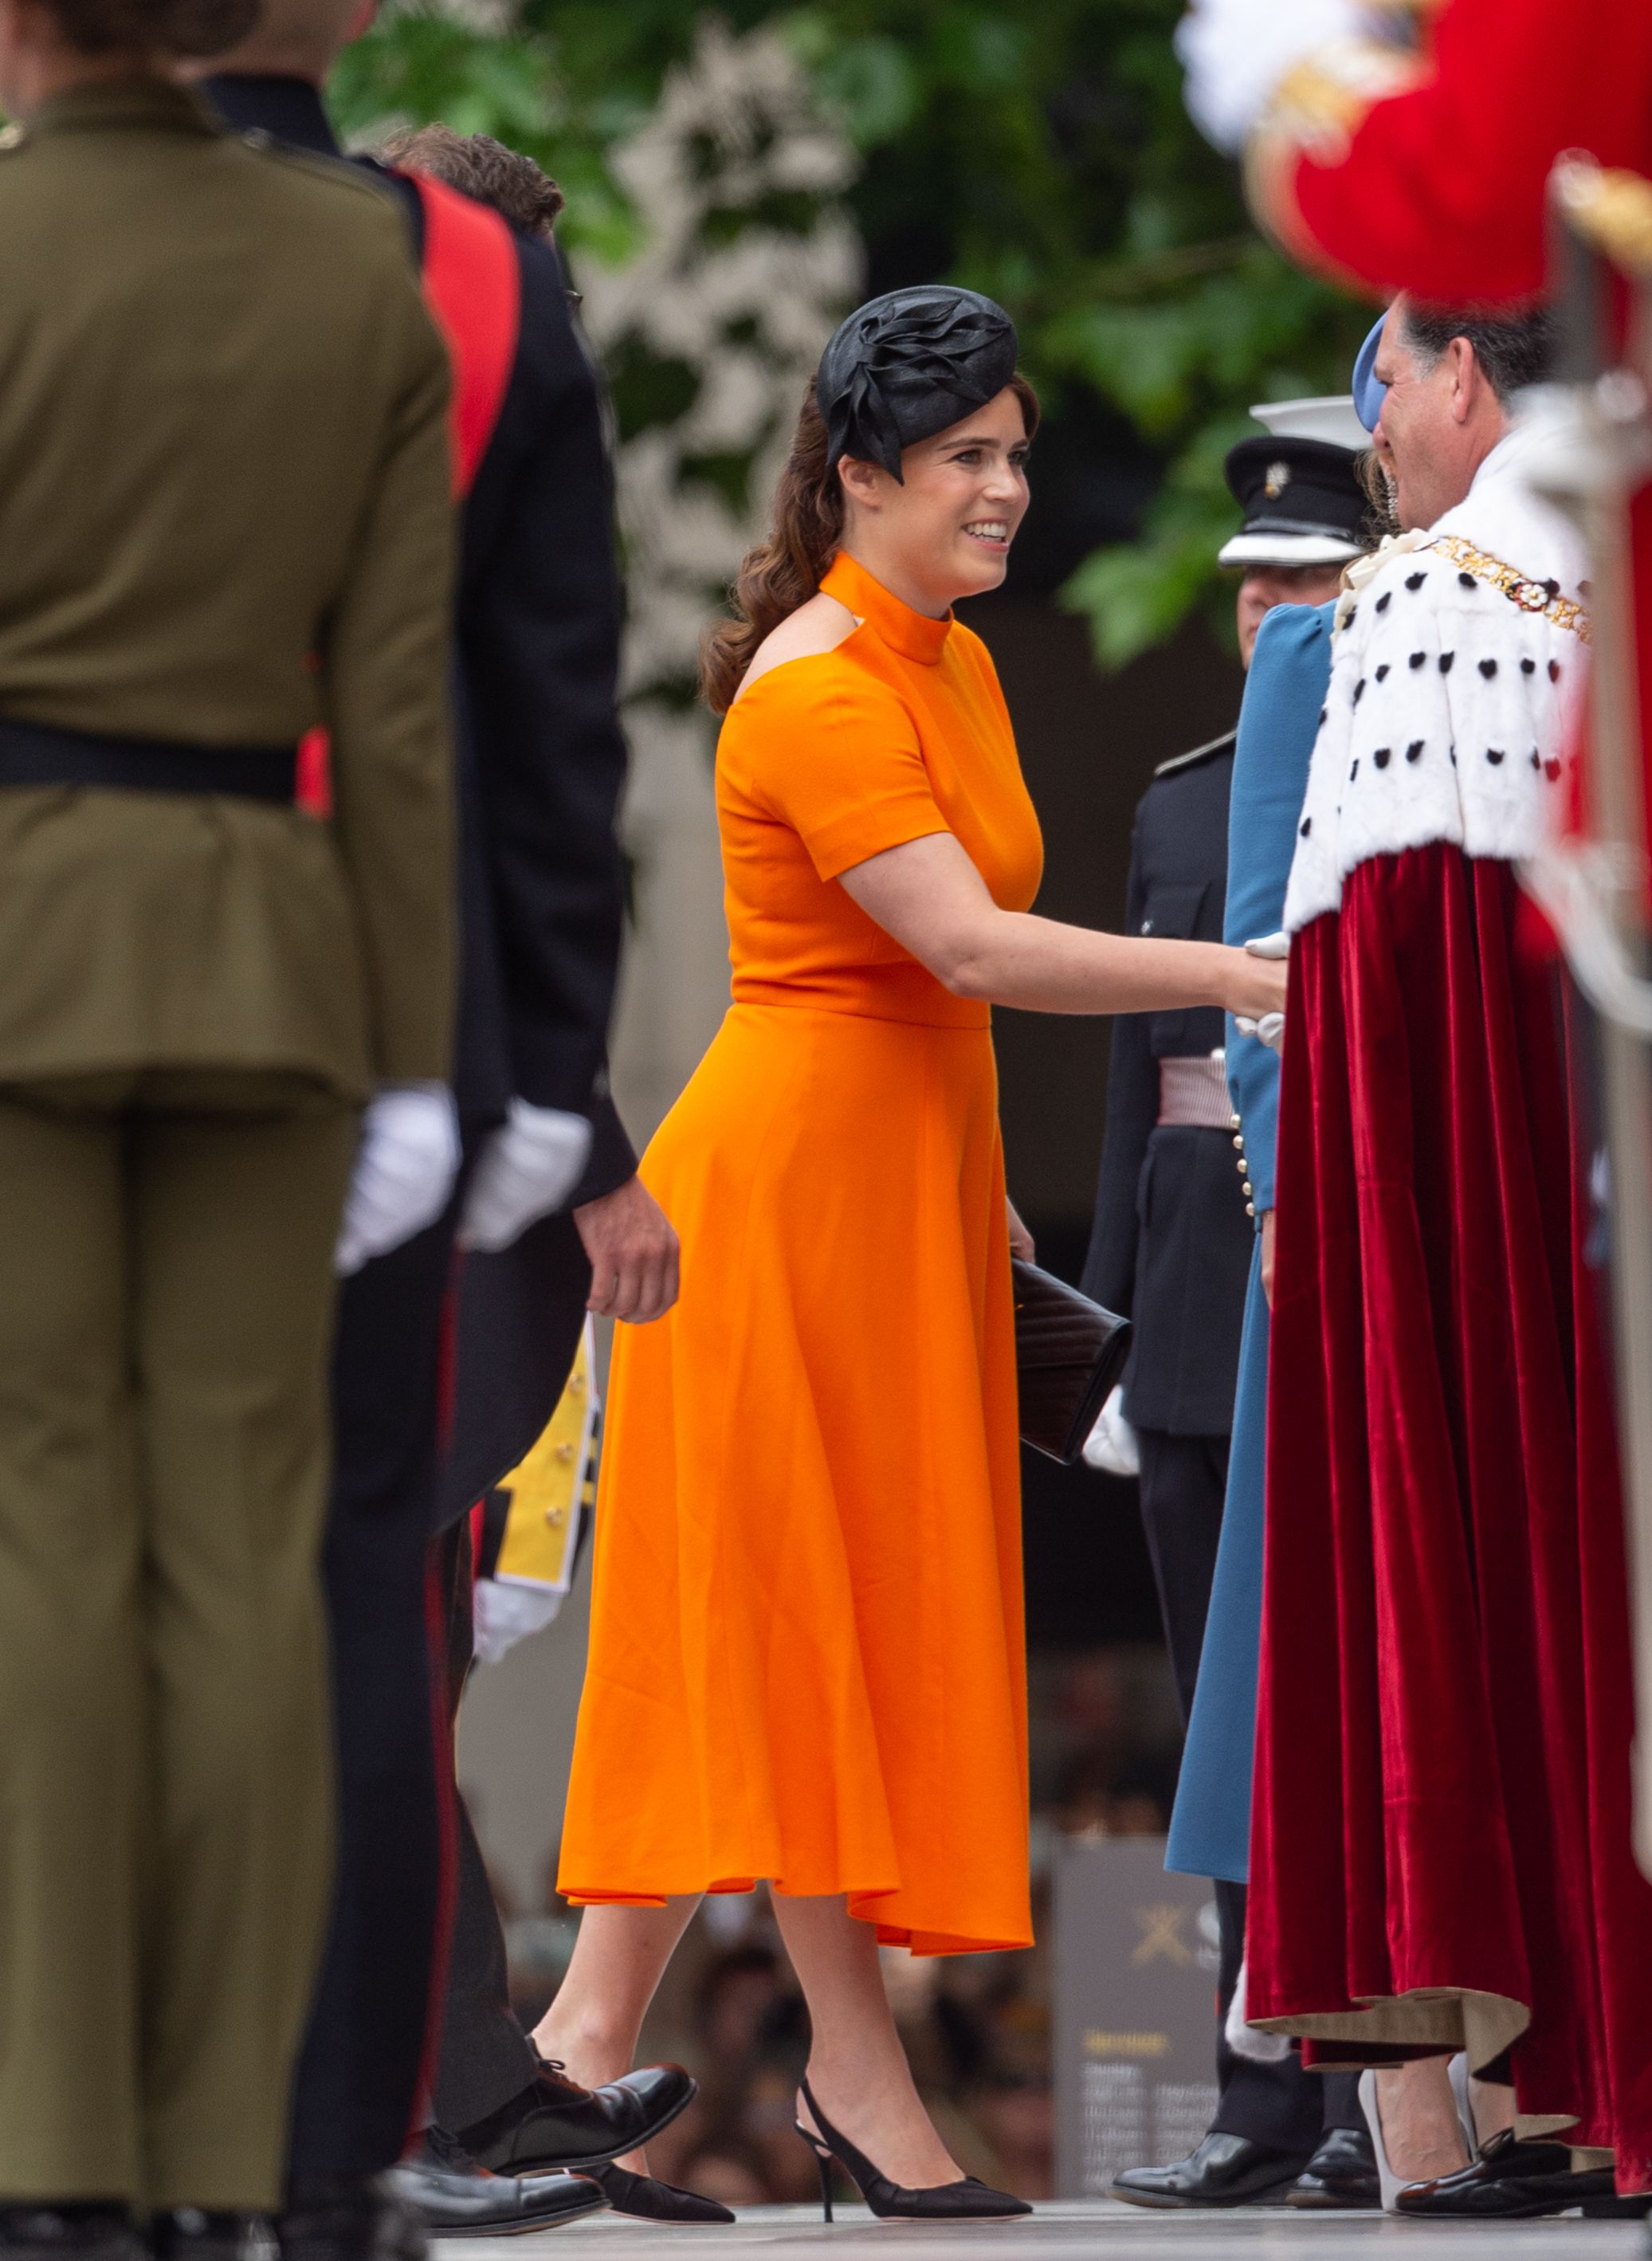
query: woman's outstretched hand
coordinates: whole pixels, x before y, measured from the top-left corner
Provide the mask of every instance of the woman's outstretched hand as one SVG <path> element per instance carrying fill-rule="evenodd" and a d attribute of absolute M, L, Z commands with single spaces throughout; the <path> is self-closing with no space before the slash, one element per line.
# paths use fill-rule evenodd
<path fill-rule="evenodd" d="M 1110 934 L 999 908 L 957 837 L 939 832 L 888 849 L 838 875 L 851 900 L 954 994 L 1026 1010 L 1076 1014 L 1131 1013 L 1216 1005 L 1254 1023 L 1267 1020 L 1275 1036 L 1282 1020 L 1286 981 L 1282 965 L 1249 952 L 1191 939 Z"/>

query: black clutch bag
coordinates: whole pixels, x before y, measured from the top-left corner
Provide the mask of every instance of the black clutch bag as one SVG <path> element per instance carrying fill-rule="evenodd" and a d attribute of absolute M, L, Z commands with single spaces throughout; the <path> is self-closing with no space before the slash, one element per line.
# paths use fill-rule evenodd
<path fill-rule="evenodd" d="M 1121 1377 L 1133 1332 L 1130 1322 L 1110 1312 L 1059 1279 L 1020 1259 L 1012 1260 L 1021 1441 L 1067 1466 L 1077 1461 L 1101 1410 Z"/>

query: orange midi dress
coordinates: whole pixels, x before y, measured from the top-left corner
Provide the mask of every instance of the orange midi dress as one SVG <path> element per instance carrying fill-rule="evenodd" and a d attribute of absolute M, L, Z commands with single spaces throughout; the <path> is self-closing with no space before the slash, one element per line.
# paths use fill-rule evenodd
<path fill-rule="evenodd" d="M 617 1330 L 597 1517 L 592 1636 L 562 1847 L 560 1889 L 573 1902 L 656 1903 L 665 1895 L 745 1891 L 761 1878 L 786 1895 L 843 1895 L 883 1940 L 930 1954 L 1020 1947 L 1031 1941 L 1016 1378 L 1002 1159 L 988 1008 L 952 994 L 853 902 L 837 876 L 884 850 L 944 830 L 956 835 L 1002 908 L 1025 909 L 1041 878 L 1041 842 L 991 658 L 967 628 L 915 614 L 842 555 L 822 583 L 861 622 L 837 650 L 777 665 L 738 700 L 721 733 L 716 779 L 734 996 L 720 1033 L 647 1152 L 641 1173 L 682 1238 L 681 1300 L 664 1321 Z"/>

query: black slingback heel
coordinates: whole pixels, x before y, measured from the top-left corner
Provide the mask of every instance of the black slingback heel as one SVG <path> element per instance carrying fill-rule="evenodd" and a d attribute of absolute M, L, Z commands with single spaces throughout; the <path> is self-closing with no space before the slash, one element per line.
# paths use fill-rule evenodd
<path fill-rule="evenodd" d="M 1027 2201 L 994 2189 L 971 2176 L 938 2186 L 909 2188 L 894 2184 L 826 2120 L 804 2078 L 800 2086 L 818 2133 L 796 2121 L 797 2131 L 815 2154 L 820 2175 L 824 2221 L 832 2222 L 831 2170 L 834 2160 L 850 2176 L 873 2215 L 880 2219 L 930 2220 L 1010 2217 L 1029 2214 L 1034 2210 Z"/>
<path fill-rule="evenodd" d="M 679 2224 L 733 2224 L 736 2217 L 729 2208 L 696 2193 L 612 2164 L 586 2171 L 605 2192 L 612 2212 L 634 2218 Z"/>

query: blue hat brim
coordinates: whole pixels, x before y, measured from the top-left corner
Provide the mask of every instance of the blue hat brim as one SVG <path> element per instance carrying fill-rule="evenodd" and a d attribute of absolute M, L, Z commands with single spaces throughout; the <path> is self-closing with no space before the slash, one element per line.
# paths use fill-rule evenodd
<path fill-rule="evenodd" d="M 1375 366 L 1387 316 L 1385 312 L 1375 323 L 1361 346 L 1354 365 L 1352 387 L 1356 413 L 1367 431 L 1374 433 L 1382 413 L 1388 389 L 1375 377 Z"/>

